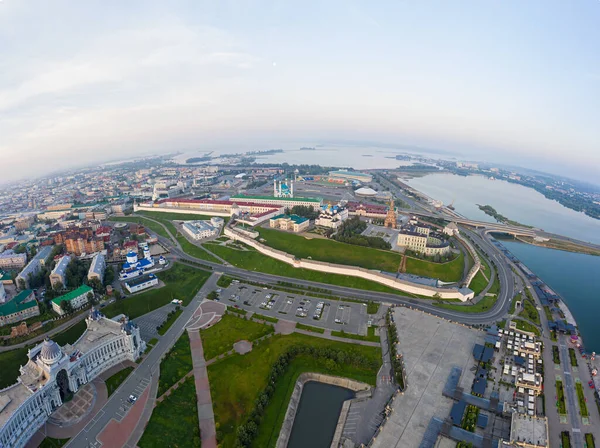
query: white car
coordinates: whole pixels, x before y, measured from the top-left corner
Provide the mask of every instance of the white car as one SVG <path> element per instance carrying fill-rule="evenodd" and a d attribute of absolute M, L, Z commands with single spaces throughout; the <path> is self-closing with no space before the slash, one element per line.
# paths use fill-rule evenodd
<path fill-rule="evenodd" d="M 128 397 L 128 401 L 132 404 L 134 404 L 136 402 L 137 398 L 136 396 L 132 394 Z"/>

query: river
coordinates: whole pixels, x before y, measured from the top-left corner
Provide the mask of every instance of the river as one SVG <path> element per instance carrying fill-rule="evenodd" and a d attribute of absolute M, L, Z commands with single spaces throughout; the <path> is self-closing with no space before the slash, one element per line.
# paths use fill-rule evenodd
<path fill-rule="evenodd" d="M 329 448 L 333 439 L 343 402 L 354 397 L 354 392 L 348 389 L 318 382 L 309 381 L 304 386 L 288 444 L 288 448 Z"/>
<path fill-rule="evenodd" d="M 596 277 L 600 272 L 600 257 L 554 250 L 517 242 L 501 240 L 502 244 L 524 263 L 532 271 L 551 288 L 563 298 L 576 320 L 587 351 L 600 351 L 600 331 L 596 328 L 600 311 L 600 296 Z"/>
<path fill-rule="evenodd" d="M 549 232 L 563 235 L 589 242 L 600 244 L 600 221 L 581 213 L 567 208 L 555 201 L 548 199 L 538 192 L 530 188 L 500 180 L 491 180 L 483 176 L 459 176 L 448 173 L 427 175 L 406 180 L 407 184 L 433 198 L 442 201 L 446 204 L 454 203 L 455 210 L 467 218 L 495 223 L 495 219 L 487 215 L 478 208 L 477 204 L 490 205 L 507 218 L 521 223 L 539 228 Z"/>

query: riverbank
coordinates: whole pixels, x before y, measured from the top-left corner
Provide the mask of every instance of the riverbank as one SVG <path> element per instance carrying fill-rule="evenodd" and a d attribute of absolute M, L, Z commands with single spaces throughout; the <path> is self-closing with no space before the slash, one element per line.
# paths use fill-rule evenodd
<path fill-rule="evenodd" d="M 596 249 L 588 246 L 581 245 L 568 241 L 557 240 L 551 238 L 546 241 L 537 241 L 533 238 L 520 236 L 515 238 L 517 240 L 523 243 L 546 248 L 587 255 L 600 256 L 600 249 Z"/>

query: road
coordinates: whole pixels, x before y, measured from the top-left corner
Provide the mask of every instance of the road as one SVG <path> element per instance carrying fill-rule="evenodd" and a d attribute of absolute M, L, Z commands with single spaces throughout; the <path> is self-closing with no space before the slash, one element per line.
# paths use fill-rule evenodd
<path fill-rule="evenodd" d="M 117 416 L 123 406 L 127 406 L 127 399 L 130 394 L 139 394 L 137 387 L 140 383 L 145 384 L 153 380 L 158 380 L 152 377 L 159 374 L 158 370 L 162 357 L 173 345 L 184 331 L 184 327 L 207 293 L 215 289 L 218 276 L 213 275 L 206 282 L 188 306 L 185 307 L 183 312 L 171 327 L 146 356 L 139 365 L 132 373 L 110 397 L 105 405 L 91 422 L 76 436 L 72 438 L 66 446 L 70 448 L 87 448 L 91 446 L 97 446 L 96 438 L 110 421 Z"/>
<path fill-rule="evenodd" d="M 567 411 L 568 416 L 571 423 L 571 435 L 574 448 L 584 448 L 580 425 L 580 416 L 578 407 L 575 403 L 579 400 L 576 395 L 575 382 L 573 378 L 570 363 L 570 358 L 567 345 L 566 346 L 565 337 L 561 336 L 559 343 L 563 370 L 563 377 Z"/>

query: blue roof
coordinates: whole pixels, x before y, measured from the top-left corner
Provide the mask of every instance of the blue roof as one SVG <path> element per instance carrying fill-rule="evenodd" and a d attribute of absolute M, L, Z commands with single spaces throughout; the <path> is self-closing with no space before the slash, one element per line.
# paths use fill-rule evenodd
<path fill-rule="evenodd" d="M 450 419 L 452 420 L 453 424 L 459 426 L 461 423 L 464 412 L 466 408 L 467 404 L 464 400 L 459 402 L 455 403 L 452 408 L 450 414 Z"/>
<path fill-rule="evenodd" d="M 483 395 L 485 392 L 487 385 L 487 379 L 481 378 L 476 378 L 474 382 L 472 387 L 472 391 L 474 394 Z"/>
<path fill-rule="evenodd" d="M 488 415 L 480 413 L 478 415 L 477 422 L 477 426 L 481 428 L 486 428 L 486 427 L 488 423 Z"/>
<path fill-rule="evenodd" d="M 486 347 L 480 344 L 475 344 L 474 348 L 473 349 L 473 355 L 476 360 L 484 362 L 484 363 L 489 361 L 492 358 L 493 354 L 493 348 L 489 347 Z"/>
<path fill-rule="evenodd" d="M 137 256 L 137 253 L 132 251 L 131 251 L 127 253 L 127 257 L 132 257 Z"/>
<path fill-rule="evenodd" d="M 514 360 L 515 364 L 522 366 L 525 365 L 526 361 L 526 359 L 522 357 L 518 356 L 514 356 Z"/>

